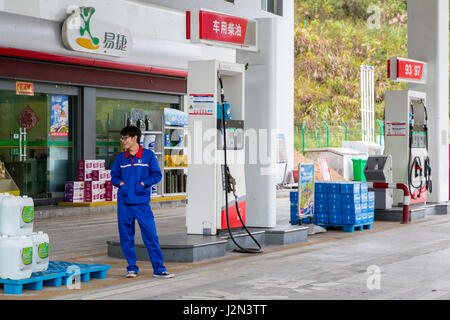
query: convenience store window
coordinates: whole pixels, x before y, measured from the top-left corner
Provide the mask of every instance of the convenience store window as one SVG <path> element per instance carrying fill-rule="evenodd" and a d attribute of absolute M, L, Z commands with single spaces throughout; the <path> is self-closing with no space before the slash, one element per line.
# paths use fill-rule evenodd
<path fill-rule="evenodd" d="M 96 103 L 96 159 L 105 159 L 105 167 L 111 169 L 117 155 L 123 151 L 120 142 L 120 130 L 127 125 L 127 119 L 131 118 L 132 124 L 137 125 L 138 118 L 144 122 L 147 117 L 150 121 L 152 126 L 151 131 L 162 131 L 162 119 L 164 108 L 173 108 L 180 109 L 180 97 L 167 96 L 155 94 L 148 94 L 148 96 L 143 94 L 139 100 L 127 99 L 120 99 L 113 97 L 99 97 L 97 94 Z M 150 101 L 142 101 L 147 98 Z"/>
<path fill-rule="evenodd" d="M 62 198 L 64 193 L 64 182 L 72 179 L 74 158 L 73 139 L 74 133 L 73 114 L 78 102 L 78 89 L 61 86 L 34 83 L 34 92 L 30 95 L 22 95 L 13 90 L 1 90 L 16 86 L 15 82 L 1 80 L 0 84 L 0 161 L 4 164 L 9 176 L 9 180 L 13 181 L 21 195 L 31 196 L 35 201 L 53 198 L 55 199 Z M 0 183 L 3 187 L 7 178 L 2 176 Z M 1 191 L 14 191 L 12 190 L 0 190 Z"/>

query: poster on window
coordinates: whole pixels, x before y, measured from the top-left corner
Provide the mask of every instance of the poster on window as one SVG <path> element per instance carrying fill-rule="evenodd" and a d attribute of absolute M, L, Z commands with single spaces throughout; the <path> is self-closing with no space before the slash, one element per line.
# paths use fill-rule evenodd
<path fill-rule="evenodd" d="M 69 118 L 68 114 L 69 110 L 68 103 L 68 96 L 62 95 L 50 95 L 50 114 L 51 112 L 50 135 L 52 137 L 68 137 L 69 127 Z"/>

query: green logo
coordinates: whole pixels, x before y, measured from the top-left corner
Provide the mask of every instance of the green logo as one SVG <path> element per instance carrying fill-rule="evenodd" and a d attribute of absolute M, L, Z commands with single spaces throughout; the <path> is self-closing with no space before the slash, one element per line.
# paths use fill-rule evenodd
<path fill-rule="evenodd" d="M 81 46 L 88 49 L 92 49 L 94 50 L 99 48 L 99 42 L 100 42 L 99 38 L 95 37 L 91 34 L 90 25 L 90 21 L 92 17 L 92 16 L 95 12 L 95 9 L 91 7 L 85 7 L 80 13 L 80 17 L 81 17 L 84 23 L 84 27 L 80 27 L 80 33 L 81 37 L 82 37 L 87 33 L 90 39 L 86 38 L 81 38 L 76 39 L 76 42 Z"/>
<path fill-rule="evenodd" d="M 25 265 L 29 265 L 32 263 L 33 249 L 32 247 L 25 247 L 27 248 L 23 248 L 22 253 L 22 263 Z"/>
<path fill-rule="evenodd" d="M 23 208 L 22 215 L 22 219 L 25 223 L 29 223 L 33 222 L 34 218 L 34 207 L 32 206 L 26 206 Z"/>
<path fill-rule="evenodd" d="M 41 243 L 38 248 L 38 256 L 42 259 L 44 259 L 48 257 L 49 255 L 49 243 L 45 242 L 43 243 Z"/>

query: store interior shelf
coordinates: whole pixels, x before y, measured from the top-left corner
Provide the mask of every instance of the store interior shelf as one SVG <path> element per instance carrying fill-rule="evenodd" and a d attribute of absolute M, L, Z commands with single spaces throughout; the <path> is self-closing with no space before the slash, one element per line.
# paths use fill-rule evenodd
<path fill-rule="evenodd" d="M 164 167 L 164 170 L 176 170 L 187 169 L 187 167 L 183 167 L 179 166 L 181 167 Z"/>
<path fill-rule="evenodd" d="M 187 126 L 169 126 L 167 125 L 163 128 L 168 129 L 177 130 L 181 129 L 183 130 L 187 130 Z"/>
<path fill-rule="evenodd" d="M 187 194 L 185 193 L 164 193 L 165 198 L 166 197 L 175 196 L 184 196 Z"/>
<path fill-rule="evenodd" d="M 177 147 L 173 146 L 175 147 L 164 147 L 164 149 L 171 150 L 169 149 L 176 150 L 185 150 L 188 148 L 186 147 Z"/>
<path fill-rule="evenodd" d="M 151 134 L 160 135 L 163 133 L 160 131 L 141 131 L 142 134 Z"/>

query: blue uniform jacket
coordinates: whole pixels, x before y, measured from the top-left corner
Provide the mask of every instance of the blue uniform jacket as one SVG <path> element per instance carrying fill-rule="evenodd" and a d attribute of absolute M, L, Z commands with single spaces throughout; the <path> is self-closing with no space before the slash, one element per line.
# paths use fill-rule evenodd
<path fill-rule="evenodd" d="M 139 150 L 134 157 L 130 155 L 128 151 L 122 153 L 117 156 L 111 171 L 111 180 L 113 185 L 119 188 L 118 193 L 118 203 L 125 204 L 141 204 L 150 202 L 151 189 L 152 185 L 156 184 L 162 179 L 162 174 L 158 164 L 157 159 L 153 151 L 145 149 L 140 146 Z M 122 181 L 126 184 L 120 185 Z M 144 186 L 139 182 L 143 182 L 145 186 Z"/>

